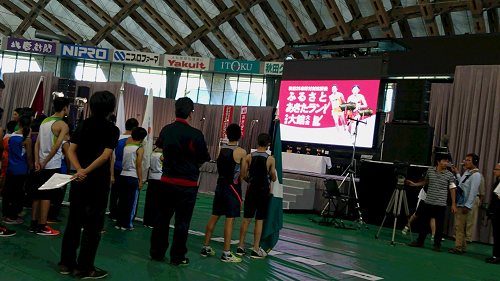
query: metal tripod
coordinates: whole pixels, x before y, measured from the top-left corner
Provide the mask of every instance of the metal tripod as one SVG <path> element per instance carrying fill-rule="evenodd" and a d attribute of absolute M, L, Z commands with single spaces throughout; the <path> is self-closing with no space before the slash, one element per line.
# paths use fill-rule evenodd
<path fill-rule="evenodd" d="M 410 236 L 412 243 L 413 241 L 412 234 L 411 230 L 410 219 L 408 204 L 406 194 L 405 185 L 405 177 L 400 175 L 398 177 L 398 182 L 388 205 L 386 209 L 386 213 L 383 220 L 378 232 L 375 236 L 377 240 L 384 224 L 388 214 L 392 212 L 394 216 L 394 222 L 392 235 L 391 246 L 395 245 L 394 241 L 397 222 L 398 217 L 400 216 L 401 212 L 402 205 L 404 205 L 405 214 L 407 218 L 410 232 Z M 404 244 L 403 242 L 398 244 Z"/>
<path fill-rule="evenodd" d="M 368 225 L 365 222 L 362 217 L 362 213 L 357 192 L 357 189 L 355 181 L 356 175 L 356 158 L 355 160 L 356 143 L 358 131 L 358 127 L 359 123 L 367 124 L 364 122 L 356 119 L 348 118 L 350 121 L 356 122 L 354 139 L 353 146 L 353 151 L 350 165 L 348 166 L 346 170 L 342 175 L 344 177 L 339 187 L 339 189 L 343 185 L 347 178 L 349 178 L 348 197 L 349 199 L 351 190 L 352 188 L 355 194 L 356 202 L 356 207 L 358 211 L 359 218 L 354 221 L 351 225 L 358 224 L 358 229 L 360 229 L 362 225 L 365 225 L 366 229 L 368 229 Z M 346 208 L 346 212 L 348 215 L 348 205 Z"/>

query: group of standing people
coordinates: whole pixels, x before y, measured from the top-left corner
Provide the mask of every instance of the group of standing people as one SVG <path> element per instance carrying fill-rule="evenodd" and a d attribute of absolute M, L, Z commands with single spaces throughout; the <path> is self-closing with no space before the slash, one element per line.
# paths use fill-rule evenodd
<path fill-rule="evenodd" d="M 36 171 L 35 189 L 33 193 L 32 216 L 30 231 L 42 235 L 58 235 L 58 231 L 47 226 L 47 217 L 53 199 L 61 189 L 38 189 L 54 174 L 61 173 L 63 154 L 68 161 L 67 166 L 76 169 L 69 195 L 70 206 L 66 229 L 63 236 L 60 261 L 58 265 L 60 274 L 71 274 L 77 279 L 100 279 L 109 273 L 94 266 L 97 250 L 104 227 L 107 204 L 110 196 L 110 220 L 117 222 L 115 228 L 122 230 L 134 230 L 132 222 L 137 209 L 137 199 L 144 182 L 141 162 L 143 158 L 144 149 L 141 145 L 147 134 L 145 129 L 139 127 L 136 119 L 127 120 L 126 133 L 120 136 L 119 130 L 110 120 L 116 105 L 116 98 L 111 92 L 103 91 L 92 94 L 89 103 L 92 116 L 79 123 L 68 144 L 69 126 L 61 119 L 69 113 L 69 101 L 65 98 L 54 98 L 55 114 L 42 122 L 32 153 L 29 125 L 31 119 L 20 115 L 18 123 L 19 128 L 9 137 L 9 162 L 6 185 L 11 181 L 17 182 L 13 186 L 22 186 L 27 174 L 32 170 Z M 200 166 L 211 159 L 202 132 L 189 125 L 195 105 L 190 98 L 179 98 L 175 104 L 176 120 L 162 129 L 151 157 L 144 226 L 152 228 L 150 254 L 153 261 L 162 261 L 169 246 L 168 237 L 170 220 L 175 215 L 175 227 L 170 255 L 170 264 L 174 266 L 189 266 L 189 260 L 186 256 L 188 232 L 198 190 L 197 184 Z M 262 222 L 267 216 L 271 181 L 276 180 L 274 159 L 265 152 L 270 142 L 269 134 L 261 134 L 258 139 L 259 147 L 257 152 L 247 155 L 245 150 L 237 146 L 242 131 L 238 125 L 232 124 L 228 129 L 230 142 L 222 147 L 218 161 L 220 174 L 211 218 L 207 226 L 206 242 L 202 252 L 202 257 L 215 254 L 208 243 L 218 218 L 222 215 L 226 216 L 224 251 L 221 260 L 227 262 L 237 262 L 242 260 L 232 254 L 229 249 L 234 218 L 240 216 L 242 204 L 241 181 L 245 180 L 252 184 L 246 192 L 245 215 L 240 232 L 240 244 L 236 254 L 245 255 L 244 239 L 251 219 L 256 218 L 255 241 L 251 258 L 265 258 L 266 254 L 259 246 Z M 14 221 L 19 208 L 11 207 L 11 189 L 7 188 L 3 199 L 4 217 Z M 17 233 L 0 225 L 0 236 L 12 236 Z M 10 176 L 12 168 L 23 173 Z M 2 81 L 0 85 L 0 93 L 5 86 Z"/>
<path fill-rule="evenodd" d="M 479 156 L 473 153 L 466 155 L 464 162 L 465 172 L 461 175 L 456 167 L 452 166 L 451 171 L 447 169 L 452 157 L 448 154 L 436 154 L 437 166 L 429 168 L 423 180 L 416 183 L 408 180 L 407 185 L 421 187 L 426 185 L 426 196 L 418 205 L 414 216 L 418 218 L 419 237 L 408 246 L 423 248 L 428 231 L 429 221 L 435 220 L 434 252 L 441 252 L 445 213 L 449 194 L 451 199 L 451 210 L 454 215 L 455 239 L 455 246 L 447 251 L 452 254 L 461 254 L 466 252 L 467 244 L 467 236 L 475 229 L 472 222 L 476 219 L 481 202 L 484 191 L 484 180 L 478 169 L 479 161 Z M 486 262 L 500 264 L 500 224 L 498 220 L 500 216 L 500 189 L 498 185 L 500 178 L 500 164 L 495 167 L 495 175 L 498 179 L 495 185 L 489 210 L 488 216 L 493 219 L 493 232 L 495 244 L 493 256 L 487 259 Z M 408 230 L 409 224 L 404 231 Z"/>

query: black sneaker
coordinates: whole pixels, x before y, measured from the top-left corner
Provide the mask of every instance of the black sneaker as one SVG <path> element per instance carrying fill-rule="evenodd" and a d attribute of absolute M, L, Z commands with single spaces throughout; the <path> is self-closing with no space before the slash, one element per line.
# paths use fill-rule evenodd
<path fill-rule="evenodd" d="M 246 255 L 246 250 L 244 248 L 238 247 L 236 252 L 236 256 L 237 255 L 241 256 Z"/>
<path fill-rule="evenodd" d="M 175 266 L 188 266 L 189 264 L 189 260 L 188 258 L 184 258 L 186 259 L 180 262 L 171 261 L 170 264 L 170 265 Z"/>
<path fill-rule="evenodd" d="M 60 274 L 67 275 L 71 274 L 73 272 L 74 268 L 73 266 L 67 266 L 63 264 L 60 262 L 58 265 Z"/>
<path fill-rule="evenodd" d="M 0 223 L 0 237 L 9 237 L 13 236 L 17 234 L 17 232 L 12 230 L 9 230 L 2 225 Z"/>
<path fill-rule="evenodd" d="M 252 250 L 251 256 L 249 257 L 256 259 L 263 259 L 267 257 L 267 254 L 261 247 L 258 251 Z"/>
<path fill-rule="evenodd" d="M 200 255 L 203 257 L 211 256 L 215 255 L 215 251 L 210 247 L 208 250 L 204 247 L 202 250 Z"/>
<path fill-rule="evenodd" d="M 37 233 L 38 229 L 38 226 L 34 226 L 36 227 L 30 227 L 29 230 L 30 233 Z"/>
<path fill-rule="evenodd" d="M 87 271 L 82 271 L 75 269 L 73 272 L 73 277 L 76 279 L 100 279 L 106 277 L 108 274 L 108 272 L 104 270 L 99 269 L 95 267 L 93 270 Z"/>
<path fill-rule="evenodd" d="M 492 257 L 485 259 L 486 263 L 496 264 L 500 264 L 500 259 L 499 259 L 495 257 Z"/>

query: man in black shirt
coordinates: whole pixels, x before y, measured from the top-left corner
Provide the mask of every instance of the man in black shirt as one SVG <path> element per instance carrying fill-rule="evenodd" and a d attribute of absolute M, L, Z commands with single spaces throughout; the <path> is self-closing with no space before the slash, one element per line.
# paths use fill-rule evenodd
<path fill-rule="evenodd" d="M 105 277 L 108 272 L 94 268 L 94 262 L 104 223 L 110 185 L 110 158 L 114 149 L 118 145 L 119 129 L 106 119 L 114 110 L 116 102 L 114 95 L 107 91 L 95 93 L 90 99 L 90 108 L 93 115 L 79 125 L 73 136 L 68 155 L 71 163 L 77 171 L 74 177 L 76 178 L 71 185 L 70 196 L 70 212 L 62 243 L 61 260 L 59 267 L 61 274 L 72 274 L 77 279 L 96 279 Z M 84 229 L 81 241 L 80 251 L 77 262 L 77 250 L 80 245 L 80 237 L 82 225 Z"/>
<path fill-rule="evenodd" d="M 170 252 L 170 264 L 176 266 L 189 266 L 189 259 L 185 257 L 187 250 L 186 245 L 190 221 L 193 213 L 198 188 L 197 183 L 199 172 L 199 166 L 211 159 L 207 149 L 203 134 L 198 130 L 188 125 L 194 110 L 194 105 L 191 99 L 185 97 L 177 100 L 175 106 L 176 121 L 163 128 L 155 145 L 164 150 L 164 156 L 161 180 L 162 184 L 158 191 L 158 197 L 161 202 L 158 206 L 158 216 L 152 232 L 150 253 L 153 260 L 162 260 L 169 246 L 168 241 L 169 223 L 175 212 L 175 227 L 172 248 Z"/>

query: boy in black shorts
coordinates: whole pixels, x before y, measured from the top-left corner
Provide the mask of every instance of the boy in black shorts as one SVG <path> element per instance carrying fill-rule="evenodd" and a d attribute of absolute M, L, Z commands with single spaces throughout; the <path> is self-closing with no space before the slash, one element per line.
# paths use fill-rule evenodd
<path fill-rule="evenodd" d="M 235 218 L 240 217 L 242 201 L 241 198 L 241 181 L 242 175 L 246 174 L 247 167 L 246 156 L 246 151 L 238 146 L 238 141 L 241 136 L 241 128 L 236 124 L 230 124 L 227 128 L 228 143 L 223 145 L 220 151 L 219 157 L 217 159 L 217 166 L 219 174 L 213 204 L 213 210 L 211 218 L 207 224 L 204 246 L 200 255 L 204 257 L 216 254 L 209 244 L 213 231 L 217 222 L 222 215 L 226 216 L 224 231 L 224 250 L 220 261 L 227 262 L 241 262 L 241 258 L 236 257 L 230 250 L 230 245 Z"/>
<path fill-rule="evenodd" d="M 257 151 L 247 155 L 246 160 L 249 171 L 248 176 L 244 179 L 249 183 L 247 189 L 244 208 L 244 219 L 241 224 L 239 246 L 237 250 L 237 255 L 242 255 L 246 254 L 244 246 L 244 241 L 250 221 L 255 217 L 254 243 L 253 250 L 250 257 L 261 259 L 265 258 L 267 254 L 260 246 L 260 242 L 263 225 L 263 220 L 267 219 L 269 206 L 270 192 L 270 187 L 271 181 L 276 181 L 275 162 L 274 157 L 268 155 L 266 151 L 270 144 L 270 135 L 263 133 L 258 136 L 258 147 Z"/>

